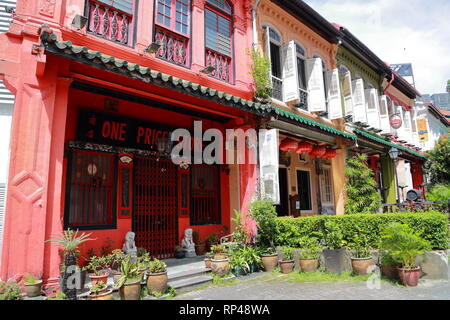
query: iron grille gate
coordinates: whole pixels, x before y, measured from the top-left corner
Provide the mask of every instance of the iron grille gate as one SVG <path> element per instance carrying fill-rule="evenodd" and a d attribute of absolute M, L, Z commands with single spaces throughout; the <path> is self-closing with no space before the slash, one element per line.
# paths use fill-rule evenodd
<path fill-rule="evenodd" d="M 134 203 L 133 230 L 135 233 L 135 239 L 137 247 L 143 247 L 155 257 L 159 259 L 173 258 L 175 246 L 178 244 L 177 215 L 177 168 L 171 161 L 144 157 L 136 157 L 134 163 Z"/>

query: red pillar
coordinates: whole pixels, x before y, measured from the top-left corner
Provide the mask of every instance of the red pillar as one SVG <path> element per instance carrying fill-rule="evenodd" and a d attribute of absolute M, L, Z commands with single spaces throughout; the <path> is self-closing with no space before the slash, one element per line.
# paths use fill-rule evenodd
<path fill-rule="evenodd" d="M 415 163 L 411 163 L 411 172 L 413 184 L 413 188 L 422 191 L 423 195 L 424 200 L 425 198 L 425 189 L 426 188 L 419 186 L 424 184 L 424 177 L 422 165 L 420 162 L 413 162 Z"/>

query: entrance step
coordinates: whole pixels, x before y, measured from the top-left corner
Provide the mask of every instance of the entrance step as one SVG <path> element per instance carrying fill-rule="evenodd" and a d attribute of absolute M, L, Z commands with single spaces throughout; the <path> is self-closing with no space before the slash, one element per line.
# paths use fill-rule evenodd
<path fill-rule="evenodd" d="M 173 272 L 171 273 L 169 269 L 168 276 L 168 280 L 171 281 L 177 281 L 190 278 L 196 278 L 194 277 L 209 275 L 207 274 L 211 273 L 211 269 L 205 268 L 207 267 L 197 267 L 199 268 L 185 270 L 183 271 Z"/>
<path fill-rule="evenodd" d="M 168 285 L 178 292 L 181 292 L 193 289 L 202 285 L 212 282 L 213 278 L 211 275 L 211 269 L 205 268 L 204 257 L 200 256 L 199 257 L 180 259 L 171 259 L 163 261 L 167 264 L 168 280 Z"/>
<path fill-rule="evenodd" d="M 201 286 L 205 284 L 211 283 L 213 279 L 213 277 L 209 275 L 202 275 L 198 276 L 186 278 L 184 278 L 177 280 L 169 280 L 168 285 L 174 289 L 175 289 L 177 293 L 188 291 L 196 288 Z"/>

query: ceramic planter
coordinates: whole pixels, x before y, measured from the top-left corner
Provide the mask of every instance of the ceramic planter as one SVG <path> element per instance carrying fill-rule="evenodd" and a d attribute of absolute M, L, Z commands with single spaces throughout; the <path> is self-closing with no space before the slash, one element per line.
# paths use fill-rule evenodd
<path fill-rule="evenodd" d="M 147 273 L 147 288 L 149 293 L 157 292 L 162 294 L 166 292 L 167 291 L 167 287 L 168 279 L 167 272 L 162 272 L 160 273 Z"/>
<path fill-rule="evenodd" d="M 119 290 L 121 300 L 140 300 L 141 286 L 141 280 L 135 280 L 135 281 L 127 283 L 124 284 Z"/>
<path fill-rule="evenodd" d="M 345 247 L 340 249 L 324 249 L 323 252 L 324 259 L 325 265 L 325 269 L 329 272 L 341 274 L 344 271 L 346 271 L 346 251 Z"/>
<path fill-rule="evenodd" d="M 308 259 L 300 258 L 299 260 L 300 268 L 302 272 L 312 273 L 317 271 L 319 264 L 319 260 L 317 259 Z"/>
<path fill-rule="evenodd" d="M 369 268 L 374 265 L 373 260 L 371 257 L 363 258 L 355 258 L 351 258 L 353 273 L 357 275 L 365 275 L 371 272 Z"/>
<path fill-rule="evenodd" d="M 273 269 L 277 266 L 278 262 L 278 255 L 276 254 L 272 254 L 274 255 L 263 255 L 261 256 L 262 262 L 263 267 L 265 272 L 272 272 Z"/>
<path fill-rule="evenodd" d="M 417 286 L 419 281 L 420 275 L 420 267 L 415 268 L 411 269 L 407 269 L 398 267 L 398 274 L 400 279 L 404 286 L 413 287 Z"/>
<path fill-rule="evenodd" d="M 224 253 L 216 253 L 218 254 L 214 254 L 214 259 L 217 260 L 223 260 L 228 258 L 228 255 Z"/>
<path fill-rule="evenodd" d="M 230 270 L 229 261 L 228 259 L 211 259 L 211 269 L 213 273 L 221 277 L 222 277 L 228 274 Z"/>
<path fill-rule="evenodd" d="M 382 263 L 381 267 L 381 271 L 384 276 L 389 279 L 393 280 L 398 279 L 399 275 L 398 269 L 398 265 L 397 264 L 391 265 L 383 265 Z"/>
<path fill-rule="evenodd" d="M 281 260 L 279 262 L 280 268 L 282 273 L 285 274 L 291 273 L 294 269 L 295 264 L 294 260 L 289 260 L 285 261 Z"/>
<path fill-rule="evenodd" d="M 106 291 L 96 294 L 91 294 L 88 296 L 88 300 L 113 300 L 113 290 L 109 289 L 104 290 Z"/>
<path fill-rule="evenodd" d="M 208 257 L 204 259 L 205 265 L 206 268 L 211 269 L 211 259 L 212 258 Z"/>
<path fill-rule="evenodd" d="M 196 254 L 199 256 L 203 256 L 206 252 L 206 245 L 204 244 L 197 244 L 195 247 Z"/>
<path fill-rule="evenodd" d="M 36 280 L 36 283 L 32 284 L 29 284 L 25 283 L 25 289 L 27 297 L 32 298 L 32 297 L 36 297 L 41 295 L 42 281 L 43 280 Z"/>
<path fill-rule="evenodd" d="M 95 275 L 94 273 L 90 273 L 89 276 L 89 277 L 91 281 L 92 286 L 93 286 L 97 284 L 107 284 L 107 281 L 109 274 L 108 272 L 103 272 L 105 273 L 100 273 L 100 275 Z"/>

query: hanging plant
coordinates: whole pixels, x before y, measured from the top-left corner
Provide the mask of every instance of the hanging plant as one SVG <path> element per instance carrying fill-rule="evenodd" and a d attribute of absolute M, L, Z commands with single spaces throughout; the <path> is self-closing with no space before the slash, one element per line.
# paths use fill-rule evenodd
<path fill-rule="evenodd" d="M 308 154 L 312 152 L 314 148 L 314 147 L 311 143 L 305 142 L 301 142 L 297 144 L 299 145 L 298 146 L 296 152 L 298 154 Z"/>
<path fill-rule="evenodd" d="M 326 147 L 320 146 L 314 146 L 313 150 L 310 153 L 311 156 L 316 157 L 322 157 L 326 152 Z"/>

